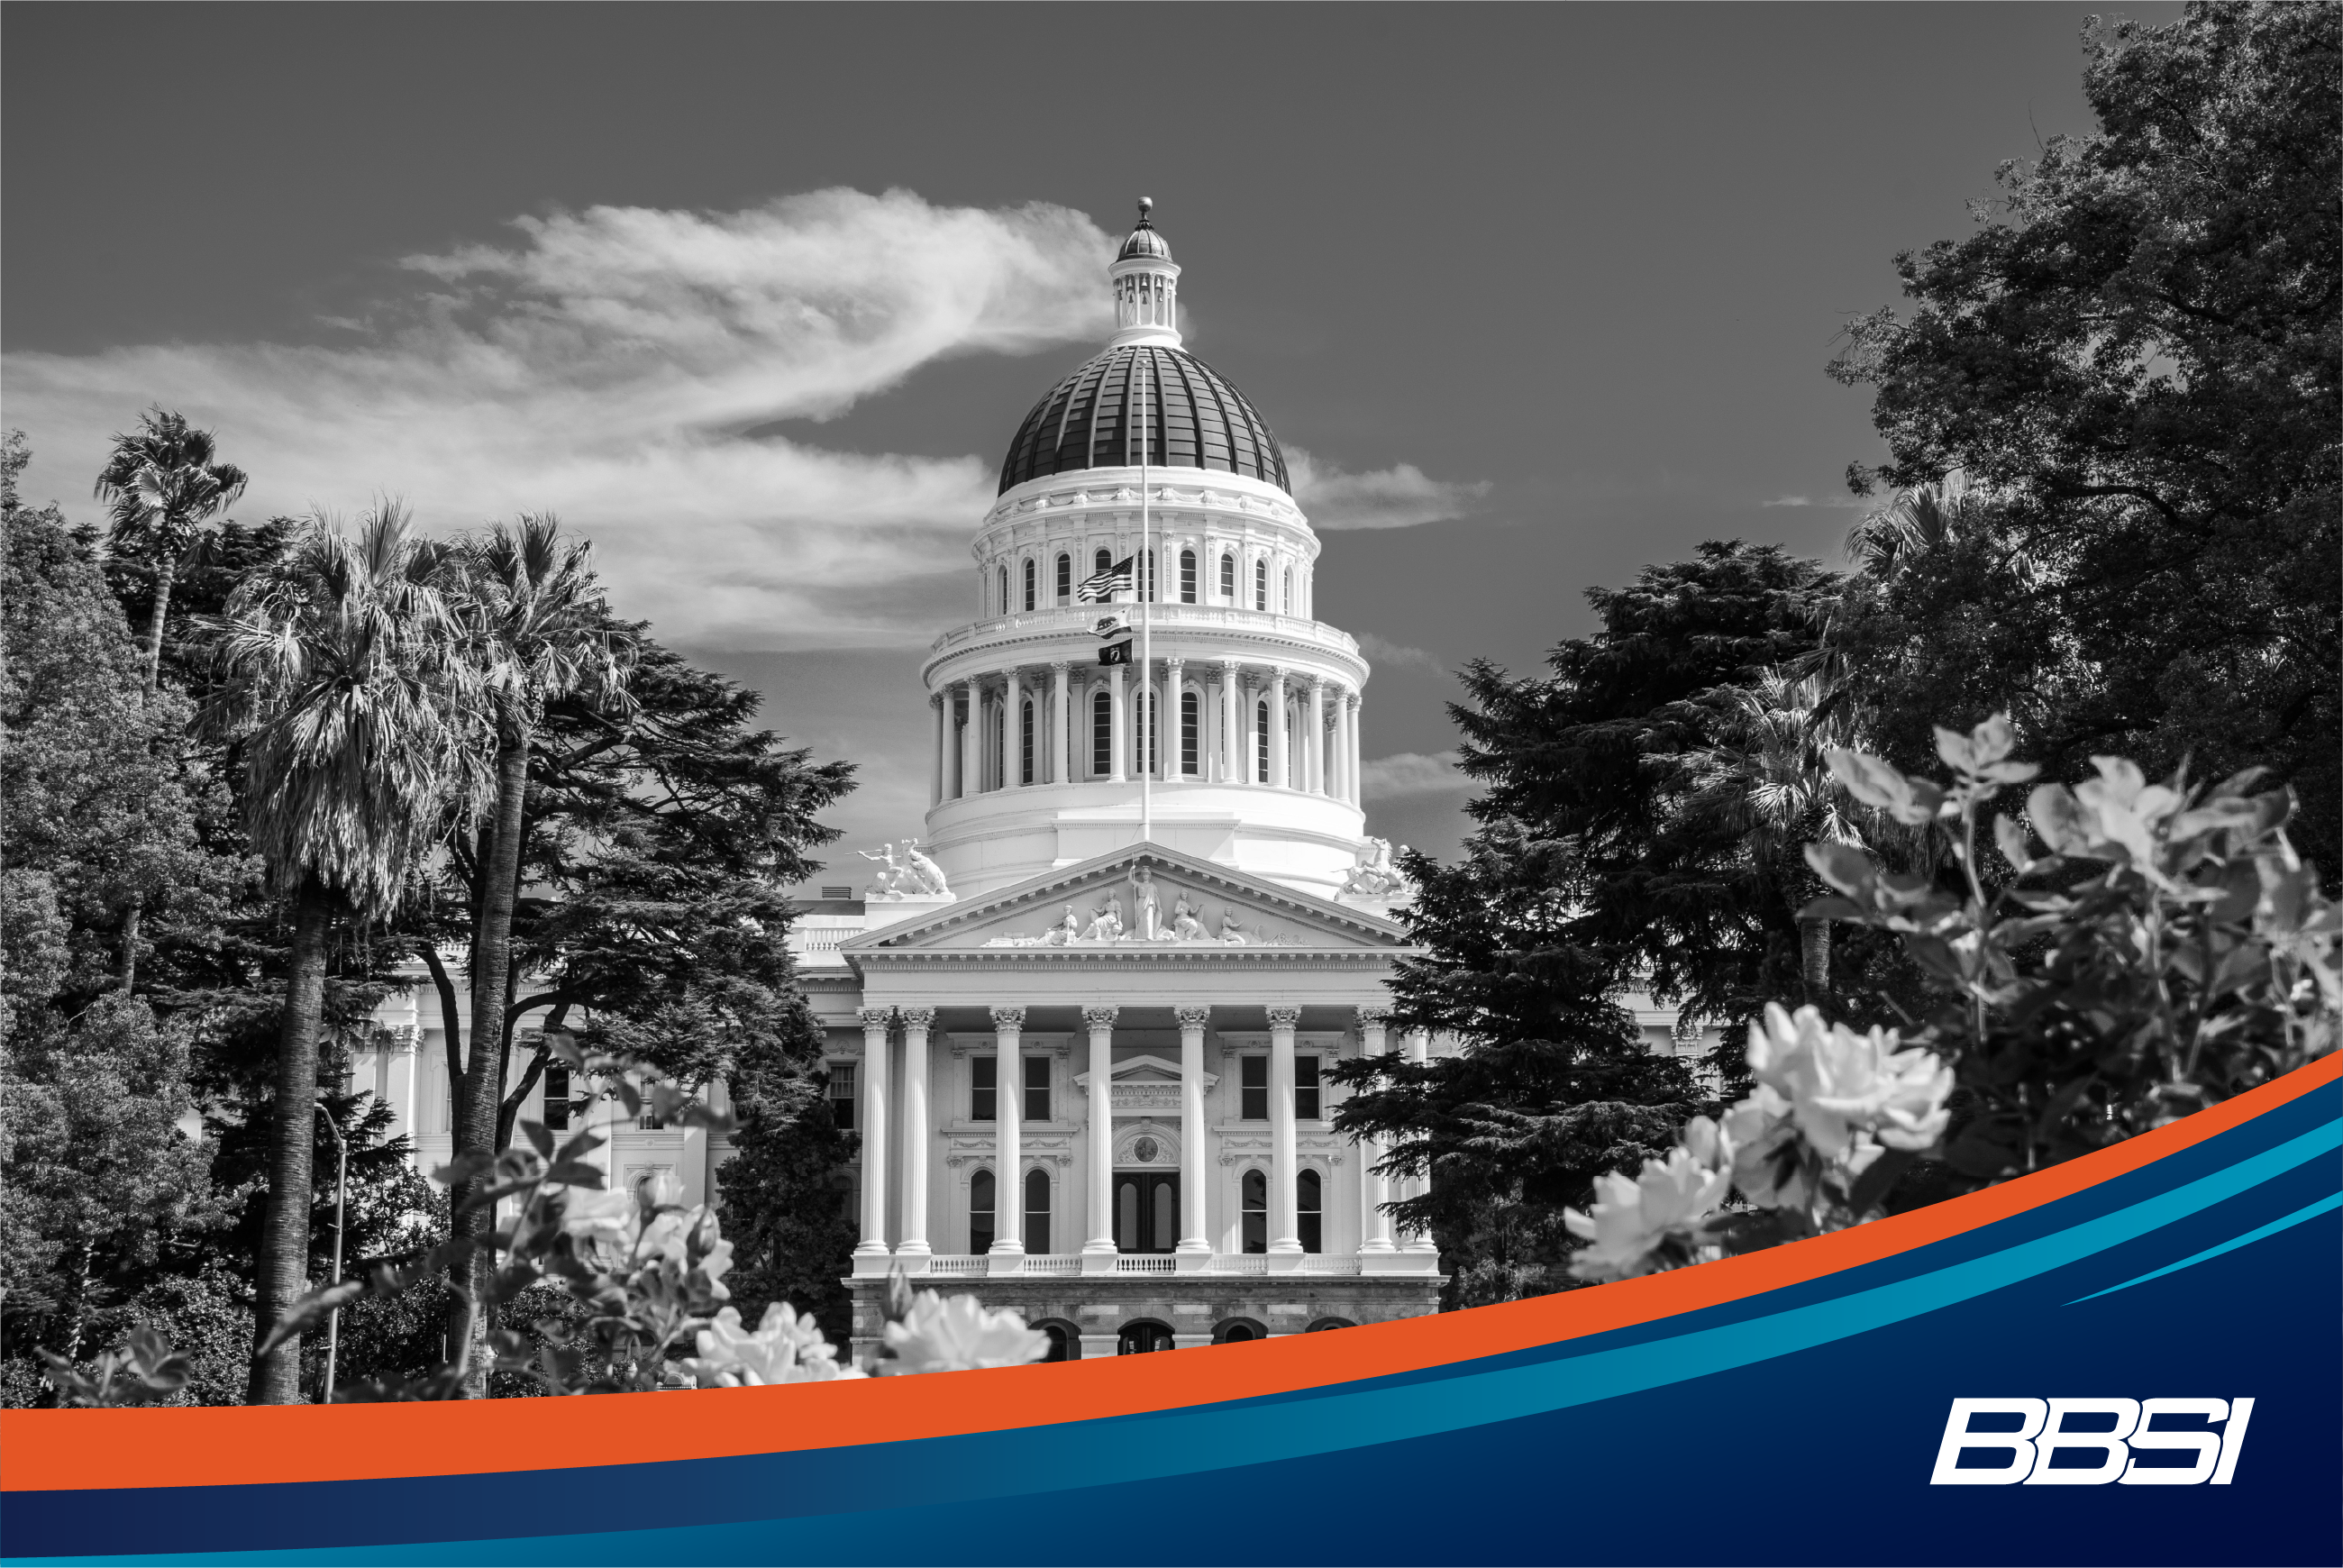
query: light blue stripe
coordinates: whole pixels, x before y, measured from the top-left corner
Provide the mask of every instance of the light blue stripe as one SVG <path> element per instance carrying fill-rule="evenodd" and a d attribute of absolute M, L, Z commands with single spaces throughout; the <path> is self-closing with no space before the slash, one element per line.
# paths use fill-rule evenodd
<path fill-rule="evenodd" d="M 1568 1359 L 1266 1405 L 1242 1405 L 1117 1419 L 1149 1422 L 1147 1445 L 1108 1441 L 1112 1422 L 1053 1425 L 986 1435 L 980 1467 L 988 1479 L 1047 1474 L 1049 1485 L 989 1488 L 987 1499 L 1207 1473 L 1432 1435 L 1577 1406 L 1730 1370 L 1845 1339 L 2000 1290 L 2152 1232 L 2343 1148 L 2343 1121 L 2331 1122 L 2165 1193 L 2046 1236 L 1928 1273 L 1774 1315 Z M 784 1537 L 799 1520 L 513 1539 L 104 1559 L 112 1562 L 303 1563 L 701 1561 L 719 1541 L 739 1542 L 745 1532 Z"/>
<path fill-rule="evenodd" d="M 2278 1233 L 2325 1213 L 2343 1208 L 2343 1192 L 2338 1192 L 2241 1235 L 2174 1262 L 2069 1302 L 2076 1305 L 2180 1271 Z"/>

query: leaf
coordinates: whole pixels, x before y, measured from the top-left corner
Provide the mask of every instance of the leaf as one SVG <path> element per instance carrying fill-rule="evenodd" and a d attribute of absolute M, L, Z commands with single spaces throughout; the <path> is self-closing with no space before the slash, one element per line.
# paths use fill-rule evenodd
<path fill-rule="evenodd" d="M 434 1180 L 451 1188 L 472 1181 L 494 1169 L 497 1162 L 496 1156 L 475 1151 L 458 1154 L 448 1163 L 435 1170 L 432 1174 Z"/>
<path fill-rule="evenodd" d="M 363 1280 L 347 1280 L 307 1294 L 295 1302 L 278 1321 L 254 1352 L 252 1361 L 258 1362 L 288 1339 L 297 1336 L 337 1308 L 370 1292 L 370 1282 Z"/>
<path fill-rule="evenodd" d="M 1878 876 L 1876 865 L 1865 852 L 1852 846 L 1836 843 L 1812 843 L 1804 847 L 1804 858 L 1824 881 L 1855 898 L 1860 905 L 1876 902 L 1873 890 Z"/>
<path fill-rule="evenodd" d="M 628 1118 L 639 1118 L 642 1107 L 642 1096 L 631 1081 L 621 1076 L 612 1081 L 611 1088 L 612 1092 L 625 1107 Z"/>
<path fill-rule="evenodd" d="M 545 1181 L 577 1189 L 601 1190 L 604 1186 L 604 1175 L 599 1167 L 581 1161 L 561 1160 L 555 1162 L 546 1172 Z"/>
<path fill-rule="evenodd" d="M 2097 859 L 2106 857 L 2092 855 L 2091 847 L 2097 837 L 2097 820 L 2065 786 L 2056 784 L 2039 785 L 2028 794 L 2027 815 L 2035 829 L 2046 844 L 2058 853 Z"/>
<path fill-rule="evenodd" d="M 1800 922 L 1818 920 L 1865 921 L 1871 913 L 1847 899 L 1834 896 L 1817 899 L 1802 907 L 1794 918 Z"/>
<path fill-rule="evenodd" d="M 1850 794 L 1862 802 L 1897 815 L 1900 820 L 1912 805 L 1912 781 L 1885 760 L 1847 749 L 1832 749 L 1825 757 L 1831 771 Z"/>
<path fill-rule="evenodd" d="M 1894 1184 L 1919 1158 L 1917 1151 L 1891 1148 L 1875 1158 L 1857 1179 L 1848 1196 L 1848 1207 L 1858 1218 L 1869 1215 L 1882 1205 Z"/>
<path fill-rule="evenodd" d="M 541 1157 L 550 1160 L 554 1151 L 554 1141 L 551 1132 L 538 1121 L 524 1121 L 519 1123 L 519 1129 L 528 1142 Z"/>
<path fill-rule="evenodd" d="M 1996 814 L 1993 829 L 1996 846 L 2005 859 L 2021 874 L 2029 870 L 2034 863 L 2025 829 L 2006 814 Z"/>

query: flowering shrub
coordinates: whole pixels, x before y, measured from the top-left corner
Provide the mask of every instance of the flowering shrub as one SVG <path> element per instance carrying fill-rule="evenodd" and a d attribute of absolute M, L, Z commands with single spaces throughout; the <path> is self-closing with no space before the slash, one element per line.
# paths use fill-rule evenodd
<path fill-rule="evenodd" d="M 1986 807 L 2004 788 L 2033 779 L 2034 767 L 2012 759 L 2007 719 L 1998 715 L 1966 736 L 1937 730 L 1949 785 L 1909 778 L 1875 758 L 1841 750 L 1830 763 L 1851 794 L 1906 828 L 1942 833 L 1960 891 L 1845 845 L 1812 845 L 1806 858 L 1839 895 L 1810 905 L 1801 918 L 1849 920 L 1894 931 L 1945 994 L 1942 1007 L 1913 1030 L 1854 1031 L 1805 1007 L 1793 1015 L 1772 1004 L 1748 1031 L 1754 1091 L 1718 1121 L 1694 1120 L 1666 1160 L 1648 1160 L 1638 1177 L 1602 1177 L 1591 1212 L 1567 1211 L 1564 1223 L 1590 1243 L 1572 1264 L 1581 1279 L 1618 1279 L 1775 1244 L 1877 1218 L 1894 1182 L 1916 1158 L 1938 1159 L 1968 1181 L 1989 1183 L 2117 1141 L 2288 1071 L 2335 1048 L 2343 995 L 2335 956 L 2343 921 L 2283 832 L 2292 802 L 2285 791 L 2252 792 L 2252 773 L 2206 789 L 2179 776 L 2154 785 L 2124 759 L 2096 759 L 2097 779 L 2033 789 L 2026 812 L 2044 850 L 2006 814 L 1994 818 L 1991 841 L 2008 875 L 1991 895 L 1977 829 Z"/>

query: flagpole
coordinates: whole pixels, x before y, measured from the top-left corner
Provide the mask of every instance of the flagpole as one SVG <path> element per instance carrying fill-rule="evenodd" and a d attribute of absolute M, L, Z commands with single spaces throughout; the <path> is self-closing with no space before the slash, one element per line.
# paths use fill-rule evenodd
<path fill-rule="evenodd" d="M 1141 841 L 1152 841 L 1151 780 L 1160 738 L 1157 707 L 1152 690 L 1151 637 L 1151 595 L 1157 580 L 1152 556 L 1148 468 L 1151 432 L 1149 414 L 1152 364 L 1149 346 L 1141 346 L 1143 370 L 1141 378 L 1141 490 L 1142 537 L 1139 569 L 1141 616 L 1141 676 L 1139 684 L 1141 709 Z"/>

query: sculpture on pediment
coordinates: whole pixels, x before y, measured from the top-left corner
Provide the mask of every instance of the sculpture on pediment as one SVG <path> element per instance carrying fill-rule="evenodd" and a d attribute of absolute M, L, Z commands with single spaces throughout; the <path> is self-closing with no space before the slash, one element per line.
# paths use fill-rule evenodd
<path fill-rule="evenodd" d="M 884 843 L 880 852 L 857 851 L 861 858 L 882 865 L 865 899 L 880 901 L 898 901 L 909 899 L 936 899 L 950 897 L 946 879 L 939 865 L 918 849 L 919 840 L 913 837 L 898 843 Z"/>
<path fill-rule="evenodd" d="M 1083 937 L 1088 940 L 1114 941 L 1121 940 L 1125 929 L 1119 900 L 1111 894 L 1104 895 L 1093 913 Z"/>
<path fill-rule="evenodd" d="M 1127 872 L 1126 879 L 1132 890 L 1134 910 L 1132 936 L 1138 940 L 1153 940 L 1160 935 L 1160 908 L 1157 890 L 1153 883 L 1151 871 L 1144 864 L 1136 864 Z"/>
<path fill-rule="evenodd" d="M 1395 866 L 1393 847 L 1387 839 L 1368 838 L 1357 850 L 1354 862 L 1339 891 L 1341 895 L 1387 901 L 1399 901 L 1412 899 L 1417 890 L 1412 881 Z M 1400 847 L 1398 853 L 1407 852 L 1404 845 Z"/>
<path fill-rule="evenodd" d="M 1199 911 L 1190 906 L 1183 892 L 1176 897 L 1173 910 L 1170 934 L 1172 940 L 1182 941 L 1211 940 L 1200 917 Z"/>
<path fill-rule="evenodd" d="M 1065 946 L 1081 939 L 1081 923 L 1073 905 L 1068 902 L 1063 906 L 1064 911 L 1063 917 L 1049 930 L 1042 939 L 1043 945 Z"/>
<path fill-rule="evenodd" d="M 1219 940 L 1222 942 L 1240 945 L 1247 943 L 1249 940 L 1233 909 L 1224 910 L 1221 923 Z"/>

